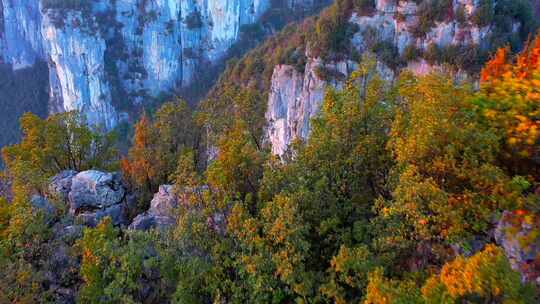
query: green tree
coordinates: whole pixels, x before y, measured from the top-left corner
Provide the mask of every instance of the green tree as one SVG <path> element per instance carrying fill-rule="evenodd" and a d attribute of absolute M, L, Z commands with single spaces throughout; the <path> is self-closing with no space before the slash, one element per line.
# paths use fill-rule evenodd
<path fill-rule="evenodd" d="M 478 123 L 478 117 L 472 110 L 469 100 L 472 93 L 468 86 L 455 86 L 449 78 L 436 74 L 418 78 L 405 73 L 401 79 L 399 94 L 401 98 L 400 107 L 393 124 L 390 145 L 397 163 L 397 180 L 392 199 L 378 205 L 382 229 L 387 231 L 388 235 L 380 234 L 380 245 L 387 248 L 390 255 L 401 256 L 398 261 L 414 255 L 414 248 L 420 248 L 422 243 L 435 248 L 440 245 L 464 241 L 476 235 L 481 235 L 491 228 L 493 214 L 506 208 L 515 208 L 522 199 L 520 190 L 496 163 L 500 148 L 498 136 Z M 438 258 L 445 259 L 444 254 Z"/>
<path fill-rule="evenodd" d="M 23 190 L 17 190 L 12 202 L 7 202 L 4 198 L 0 198 L 0 277 L 0 303 L 33 303 L 53 301 L 51 290 L 45 285 L 46 279 L 44 273 L 45 265 L 52 256 L 53 250 L 50 243 L 51 237 L 51 229 L 48 225 L 48 219 L 42 211 L 32 209 L 29 201 L 29 197 Z"/>
<path fill-rule="evenodd" d="M 264 129 L 266 125 L 265 114 L 267 101 L 262 94 L 255 90 L 250 88 L 242 88 L 235 86 L 227 86 L 221 87 L 217 96 L 212 96 L 203 102 L 198 118 L 199 122 L 205 126 L 207 133 L 208 146 L 217 145 L 221 136 L 237 126 L 236 124 L 241 121 L 248 137 L 257 147 L 257 149 L 262 150 L 263 146 L 262 142 Z"/>
<path fill-rule="evenodd" d="M 521 283 L 520 274 L 510 268 L 510 264 L 500 248 L 488 244 L 484 250 L 468 258 L 460 256 L 442 266 L 440 273 L 432 275 L 423 284 L 422 288 L 418 287 L 417 283 L 411 279 L 398 280 L 385 278 L 381 269 L 376 270 L 369 275 L 369 282 L 365 304 L 415 303 L 472 303 L 535 303 L 535 288 L 530 284 Z"/>
<path fill-rule="evenodd" d="M 31 113 L 24 114 L 20 121 L 23 134 L 22 143 L 3 148 L 2 153 L 8 174 L 13 179 L 14 187 L 22 187 L 36 191 L 43 192 L 48 178 L 63 170 L 70 170 L 80 171 L 97 168 L 104 169 L 111 169 L 116 167 L 116 151 L 114 147 L 114 133 L 103 134 L 90 128 L 82 116 L 74 112 L 50 115 L 47 119 L 43 120 Z"/>
<path fill-rule="evenodd" d="M 312 122 L 312 131 L 306 144 L 297 143 L 293 153 L 294 157 L 287 163 L 269 161 L 267 165 L 259 195 L 259 201 L 255 208 L 248 202 L 239 202 L 234 206 L 229 219 L 229 230 L 239 241 L 241 254 L 238 260 L 242 282 L 247 285 L 252 300 L 262 302 L 279 302 L 296 301 L 305 302 L 331 300 L 340 302 L 359 300 L 366 277 L 360 274 L 353 279 L 348 279 L 352 272 L 371 269 L 372 265 L 371 255 L 366 245 L 370 243 L 369 221 L 372 216 L 371 207 L 378 196 L 385 195 L 385 184 L 392 161 L 385 148 L 392 115 L 392 100 L 383 81 L 376 75 L 374 59 L 366 57 L 360 68 L 347 83 L 343 91 L 328 89 L 321 112 Z"/>
<path fill-rule="evenodd" d="M 171 300 L 175 289 L 175 284 L 179 277 L 179 269 L 183 264 L 181 257 L 182 250 L 172 242 L 168 233 L 161 233 L 157 231 L 142 232 L 134 231 L 123 233 L 118 229 L 113 227 L 110 218 L 105 218 L 96 228 L 86 228 L 83 237 L 77 241 L 75 245 L 76 251 L 81 257 L 80 276 L 83 282 L 77 299 L 82 303 L 163 303 Z"/>
<path fill-rule="evenodd" d="M 194 157 L 197 163 L 199 148 L 199 132 L 194 120 L 194 114 L 185 101 L 167 102 L 159 108 L 151 120 L 145 113 L 135 126 L 133 144 L 126 157 L 122 159 L 121 166 L 125 177 L 139 196 L 141 210 L 145 210 L 149 201 L 160 185 L 173 182 L 171 176 L 175 171 L 178 158 L 182 151 L 186 149 L 195 151 Z"/>

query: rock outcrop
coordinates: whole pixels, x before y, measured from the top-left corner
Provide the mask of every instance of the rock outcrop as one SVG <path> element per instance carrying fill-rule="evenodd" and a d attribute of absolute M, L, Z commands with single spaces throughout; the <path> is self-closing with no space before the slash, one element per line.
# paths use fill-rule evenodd
<path fill-rule="evenodd" d="M 94 226 L 103 218 L 109 216 L 112 220 L 114 225 L 121 225 L 126 223 L 127 199 L 126 190 L 122 183 L 119 175 L 115 173 L 106 173 L 98 171 L 91 170 L 78 173 L 73 177 L 72 182 L 71 189 L 68 195 L 70 207 L 70 213 L 80 219 L 85 225 Z"/>
<path fill-rule="evenodd" d="M 39 6 L 39 1 L 33 0 L 3 0 L 1 4 L 0 10 L 2 14 L 3 22 L 0 26 L 0 48 L 1 52 L 0 56 L 3 62 L 12 65 L 13 69 L 20 69 L 34 65 L 36 61 L 44 57 L 43 42 L 41 34 L 41 27 L 42 17 Z"/>
<path fill-rule="evenodd" d="M 51 178 L 49 185 L 49 192 L 53 194 L 57 198 L 67 202 L 68 196 L 71 189 L 73 177 L 78 173 L 73 170 L 64 170 Z"/>
<path fill-rule="evenodd" d="M 451 9 L 442 22 L 434 21 L 433 26 L 423 35 L 414 34 L 418 26 L 419 16 L 417 1 L 375 0 L 376 10 L 365 15 L 353 13 L 349 21 L 356 26 L 357 30 L 351 40 L 352 47 L 360 54 L 373 49 L 374 45 L 384 45 L 395 50 L 394 59 L 399 59 L 407 49 L 414 49 L 419 52 L 426 52 L 432 45 L 441 48 L 454 47 L 487 48 L 493 29 L 492 24 L 481 28 L 470 21 L 480 4 L 473 0 L 453 0 Z M 268 121 L 267 138 L 272 145 L 273 154 L 283 155 L 291 143 L 295 138 L 306 139 L 309 133 L 309 122 L 319 111 L 324 95 L 325 86 L 339 87 L 355 67 L 353 62 L 345 60 L 337 62 L 326 62 L 312 55 L 307 46 L 305 55 L 307 59 L 303 69 L 290 65 L 279 65 L 274 68 L 269 95 L 266 117 Z M 440 68 L 419 57 L 405 62 L 405 67 L 416 74 L 423 75 Z M 388 64 L 381 61 L 377 67 L 383 79 L 392 81 L 399 71 L 390 69 Z M 317 71 L 321 69 L 330 70 L 341 77 L 323 78 Z M 520 23 L 513 23 L 513 31 L 519 31 Z M 463 14 L 464 21 L 457 18 L 457 14 Z"/>
<path fill-rule="evenodd" d="M 85 114 L 89 122 L 102 127 L 107 130 L 111 129 L 118 123 L 118 115 L 112 104 L 111 89 L 105 73 L 105 54 L 107 46 L 99 31 L 92 30 L 98 26 L 92 19 L 83 16 L 83 13 L 75 11 L 61 12 L 52 10 L 45 13 L 42 28 L 42 34 L 49 64 L 49 80 L 51 87 L 51 102 L 49 108 L 53 111 L 79 111 Z M 60 22 L 57 18 L 63 18 Z M 64 25 L 58 25 L 62 21 Z"/>
<path fill-rule="evenodd" d="M 304 73 L 297 71 L 295 67 L 287 65 L 278 65 L 274 70 L 272 79 L 266 118 L 269 123 L 268 133 L 268 137 L 272 146 L 272 151 L 274 154 L 281 155 L 287 150 L 288 146 L 294 139 L 299 138 L 306 139 L 310 130 L 310 120 L 320 109 L 326 87 L 331 84 L 336 87 L 340 86 L 339 80 L 332 80 L 328 81 L 320 78 L 317 73 L 317 68 L 322 66 L 335 72 L 340 74 L 344 77 L 356 69 L 357 65 L 351 61 L 346 61 L 335 63 L 325 64 L 319 59 L 314 59 L 310 58 L 308 62 Z"/>
<path fill-rule="evenodd" d="M 540 230 L 540 214 L 536 214 L 524 211 L 519 211 L 513 212 L 505 211 L 500 220 L 495 231 L 495 238 L 498 244 L 504 249 L 505 253 L 511 264 L 513 269 L 520 272 L 524 281 L 534 282 L 540 287 L 540 237 L 537 232 Z"/>
<path fill-rule="evenodd" d="M 155 227 L 160 228 L 166 228 L 176 223 L 176 215 L 178 204 L 178 199 L 175 193 L 172 185 L 161 185 L 158 192 L 154 196 L 152 200 L 148 211 L 135 217 L 129 228 L 136 230 L 147 230 Z"/>
<path fill-rule="evenodd" d="M 39 211 L 43 212 L 44 215 L 49 218 L 53 217 L 56 210 L 56 208 L 44 197 L 37 195 L 33 195 L 30 200 L 30 203 L 34 211 Z"/>
<path fill-rule="evenodd" d="M 52 232 L 46 244 L 42 245 L 40 254 L 48 257 L 41 266 L 43 281 L 47 286 L 50 300 L 56 303 L 75 303 L 77 298 L 79 271 L 81 258 L 73 254 L 73 247 L 78 239 L 83 237 L 85 227 L 92 227 L 98 224 L 100 220 L 107 216 L 111 217 L 113 224 L 120 227 L 125 227 L 126 221 L 126 212 L 129 205 L 127 190 L 122 184 L 119 174 L 102 172 L 93 170 L 78 172 L 66 170 L 51 178 L 46 197 L 36 195 L 32 197 L 30 202 L 33 210 L 43 215 Z"/>
<path fill-rule="evenodd" d="M 135 217 L 129 227 L 132 230 L 148 230 L 154 228 L 163 230 L 176 224 L 178 216 L 185 212 L 201 212 L 201 210 L 191 205 L 190 200 L 193 194 L 202 195 L 202 192 L 206 191 L 208 187 L 198 187 L 194 189 L 186 189 L 177 192 L 173 185 L 161 185 L 158 192 L 154 194 L 154 196 L 150 204 L 150 208 L 145 212 Z M 224 211 L 217 212 L 207 217 L 207 226 L 215 232 L 222 235 L 226 233 L 227 217 L 227 213 Z M 182 206 L 185 208 L 180 208 Z"/>
<path fill-rule="evenodd" d="M 125 225 L 127 220 L 126 216 L 130 203 L 130 198 L 124 186 L 118 173 L 109 173 L 91 170 L 78 173 L 71 171 L 64 171 L 53 177 L 49 186 L 49 190 L 53 198 L 63 200 L 68 204 L 69 210 L 69 214 L 74 217 L 79 222 L 87 226 L 94 226 L 98 224 L 100 220 L 106 217 L 111 217 L 113 224 L 117 226 Z"/>
<path fill-rule="evenodd" d="M 0 21 L 0 58 L 15 69 L 31 66 L 37 61 L 46 61 L 49 67 L 50 112 L 78 110 L 86 115 L 89 122 L 107 129 L 113 128 L 125 115 L 121 112 L 134 103 L 140 103 L 176 88 L 189 85 L 201 71 L 198 67 L 218 63 L 239 37 L 242 27 L 255 22 L 275 4 L 269 0 L 110 0 L 78 1 L 1 0 Z M 327 2 L 327 0 L 296 0 L 284 2 L 285 6 L 296 9 L 304 9 Z"/>

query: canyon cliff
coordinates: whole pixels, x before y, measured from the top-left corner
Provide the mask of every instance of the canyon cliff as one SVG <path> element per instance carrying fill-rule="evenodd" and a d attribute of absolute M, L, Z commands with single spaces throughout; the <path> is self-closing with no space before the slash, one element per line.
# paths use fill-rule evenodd
<path fill-rule="evenodd" d="M 15 71 L 33 67 L 37 62 L 46 62 L 49 70 L 49 113 L 77 110 L 85 114 L 90 123 L 110 130 L 126 117 L 126 110 L 172 90 L 191 85 L 197 75 L 202 74 L 225 57 L 229 49 L 239 38 L 243 27 L 254 23 L 271 10 L 306 11 L 326 1 L 308 0 L 286 1 L 277 7 L 269 0 L 213 0 L 209 1 L 151 0 L 106 0 L 84 1 L 30 0 L 2 0 L 0 8 L 0 58 Z"/>

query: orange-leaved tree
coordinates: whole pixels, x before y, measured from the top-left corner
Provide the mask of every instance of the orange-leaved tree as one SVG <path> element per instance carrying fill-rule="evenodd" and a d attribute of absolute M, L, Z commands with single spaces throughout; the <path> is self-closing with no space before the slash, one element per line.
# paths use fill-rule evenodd
<path fill-rule="evenodd" d="M 176 101 L 163 104 L 157 111 L 152 119 L 145 113 L 135 125 L 135 133 L 133 139 L 133 145 L 129 152 L 127 157 L 122 160 L 121 164 L 124 175 L 132 187 L 139 195 L 142 202 L 147 202 L 154 192 L 158 190 L 159 185 L 168 183 L 174 180 L 172 176 L 176 169 L 176 165 L 179 157 L 184 150 L 197 150 L 198 142 L 198 132 L 193 117 L 192 111 L 185 101 Z"/>
<path fill-rule="evenodd" d="M 500 49 L 483 70 L 481 76 L 481 90 L 475 98 L 474 103 L 484 119 L 486 124 L 500 137 L 504 147 L 503 159 L 508 169 L 515 174 L 528 175 L 536 180 L 540 177 L 540 37 L 538 37 L 525 47 L 523 51 L 512 60 L 507 48 Z"/>

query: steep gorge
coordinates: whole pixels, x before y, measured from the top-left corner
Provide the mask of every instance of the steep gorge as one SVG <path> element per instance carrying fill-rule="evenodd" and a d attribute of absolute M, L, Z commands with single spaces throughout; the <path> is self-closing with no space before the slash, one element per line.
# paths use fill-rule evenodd
<path fill-rule="evenodd" d="M 326 2 L 318 0 L 294 1 L 242 0 L 183 1 L 177 0 L 103 0 L 81 1 L 39 0 L 1 0 L 0 56 L 4 64 L 9 66 L 15 71 L 33 67 L 37 62 L 46 62 L 49 69 L 49 113 L 76 110 L 83 112 L 90 123 L 110 130 L 127 117 L 127 113 L 135 107 L 193 83 L 196 76 L 204 74 L 226 57 L 228 50 L 240 37 L 243 27 L 255 23 L 270 10 L 287 11 L 307 11 Z"/>

